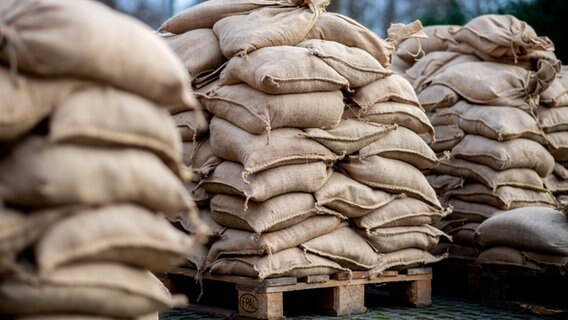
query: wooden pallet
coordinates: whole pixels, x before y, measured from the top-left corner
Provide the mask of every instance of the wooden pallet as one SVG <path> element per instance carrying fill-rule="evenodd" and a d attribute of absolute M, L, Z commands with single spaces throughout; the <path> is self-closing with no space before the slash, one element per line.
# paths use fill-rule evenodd
<path fill-rule="evenodd" d="M 202 304 L 190 304 L 188 308 L 192 311 L 229 318 L 280 319 L 284 319 L 285 294 L 294 293 L 300 297 L 299 304 L 315 306 L 319 314 L 339 316 L 345 316 L 365 313 L 365 285 L 392 284 L 392 294 L 400 301 L 415 307 L 426 307 L 431 305 L 431 288 L 432 272 L 431 268 L 412 268 L 401 272 L 393 271 L 387 271 L 379 277 L 368 279 L 368 272 L 353 272 L 350 279 L 350 274 L 345 272 L 329 275 L 310 276 L 303 278 L 288 277 L 272 278 L 261 281 L 257 279 L 235 276 L 202 274 L 203 284 L 223 283 L 234 287 L 237 293 L 236 300 L 238 305 L 231 310 L 231 305 L 228 309 Z M 197 275 L 195 270 L 182 268 L 174 268 L 167 273 L 171 291 L 187 293 L 179 285 L 180 277 L 193 278 Z M 231 298 L 228 294 L 230 290 L 219 288 L 210 289 L 217 300 L 226 300 Z"/>

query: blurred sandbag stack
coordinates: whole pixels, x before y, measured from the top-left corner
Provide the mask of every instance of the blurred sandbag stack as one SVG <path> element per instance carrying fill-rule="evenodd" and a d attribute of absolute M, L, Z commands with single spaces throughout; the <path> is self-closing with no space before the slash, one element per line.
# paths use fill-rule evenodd
<path fill-rule="evenodd" d="M 164 216 L 184 215 L 188 217 L 194 204 L 182 181 L 189 177 L 182 163 L 182 146 L 169 110 L 193 110 L 197 106 L 181 63 L 171 50 L 146 25 L 93 1 L 29 0 L 7 0 L 0 2 L 0 27 L 3 39 L 0 43 L 0 221 L 0 318 L 5 319 L 64 319 L 68 318 L 141 319 L 178 305 L 186 300 L 184 296 L 172 296 L 152 272 L 161 272 L 180 264 L 193 252 L 196 238 L 176 229 Z"/>
<path fill-rule="evenodd" d="M 218 57 L 215 64 L 196 70 L 187 69 L 194 80 L 196 96 L 211 116 L 206 143 L 212 152 L 208 166 L 202 167 L 203 161 L 190 161 L 191 168 L 201 173 L 195 192 L 203 190 L 212 195 L 209 206 L 210 222 L 221 228 L 220 239 L 211 243 L 207 256 L 196 266 L 199 270 L 259 278 L 333 273 L 342 270 L 373 270 L 378 275 L 387 268 L 427 263 L 439 260 L 425 250 L 443 234 L 426 225 L 437 221 L 446 214 L 421 172 L 412 164 L 418 162 L 425 168 L 439 161 L 417 133 L 434 132 L 408 81 L 387 70 L 395 44 L 408 37 L 421 36 L 419 21 L 408 26 L 394 25 L 391 31 L 393 41 L 385 41 L 353 20 L 338 14 L 323 12 L 328 1 L 230 1 L 211 0 L 192 7 L 166 21 L 159 30 L 166 39 L 180 38 L 199 32 L 211 39 L 211 30 L 218 40 L 218 45 L 211 44 L 211 56 Z M 411 170 L 412 175 L 399 186 L 399 176 L 380 177 L 391 170 Z M 369 242 L 395 233 L 388 248 L 382 248 Z M 181 57 L 184 51 L 175 47 L 192 48 L 192 42 L 181 42 L 172 46 Z M 429 240 L 428 244 L 407 245 L 415 237 Z M 359 227 L 348 226 L 359 218 Z M 389 218 L 382 219 L 381 207 Z M 365 176 L 374 176 L 376 180 L 365 180 Z M 186 55 L 209 54 L 203 51 Z M 407 240 L 398 244 L 398 238 Z"/>
<path fill-rule="evenodd" d="M 475 18 L 462 27 L 456 26 L 429 26 L 432 37 L 419 44 L 407 41 L 400 46 L 406 50 L 397 53 L 398 59 L 407 62 L 405 76 L 417 90 L 419 100 L 426 110 L 436 132 L 436 142 L 431 146 L 438 153 L 450 153 L 450 158 L 431 170 L 428 179 L 435 188 L 444 205 L 453 206 L 453 212 L 438 226 L 453 237 L 453 243 L 440 244 L 434 252 L 450 251 L 450 257 L 473 260 L 478 253 L 474 243 L 474 235 L 479 223 L 496 214 L 507 210 L 528 206 L 556 207 L 556 201 L 543 182 L 543 178 L 549 176 L 554 168 L 554 158 L 547 149 L 547 140 L 538 120 L 539 96 L 549 87 L 560 67 L 560 63 L 553 54 L 554 46 L 548 38 L 538 36 L 530 26 L 512 16 L 504 15 L 486 15 Z M 424 50 L 424 55 L 411 66 L 409 60 L 413 50 Z"/>
<path fill-rule="evenodd" d="M 561 212 L 552 208 L 542 207 L 526 207 L 511 210 L 490 218 L 481 223 L 476 232 L 476 241 L 482 249 L 477 261 L 480 265 L 505 265 L 534 270 L 539 272 L 548 271 L 558 271 L 563 275 L 568 269 L 568 217 Z"/>

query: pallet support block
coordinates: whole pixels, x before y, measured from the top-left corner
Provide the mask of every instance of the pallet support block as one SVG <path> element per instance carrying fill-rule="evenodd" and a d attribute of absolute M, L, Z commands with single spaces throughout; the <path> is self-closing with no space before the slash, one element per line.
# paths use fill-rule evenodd
<path fill-rule="evenodd" d="M 399 300 L 418 308 L 428 307 L 432 305 L 431 290 L 431 280 L 415 280 L 417 281 L 405 282 L 398 284 L 394 293 Z"/>
<path fill-rule="evenodd" d="M 331 315 L 338 316 L 345 316 L 365 313 L 367 309 L 364 305 L 364 301 L 365 285 L 349 285 L 347 286 L 341 286 L 332 288 L 332 293 L 333 299 L 331 309 Z"/>
<path fill-rule="evenodd" d="M 283 296 L 282 292 L 264 293 L 256 293 L 254 288 L 250 288 L 238 287 L 238 315 L 256 319 L 285 319 L 283 308 Z"/>

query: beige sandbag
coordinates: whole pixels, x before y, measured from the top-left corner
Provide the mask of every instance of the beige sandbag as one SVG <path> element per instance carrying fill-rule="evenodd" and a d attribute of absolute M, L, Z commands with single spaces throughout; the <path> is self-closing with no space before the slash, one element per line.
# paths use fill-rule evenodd
<path fill-rule="evenodd" d="M 568 103 L 566 107 L 547 107 L 539 106 L 538 112 L 539 124 L 542 129 L 547 133 L 559 132 L 564 131 L 568 131 Z"/>
<path fill-rule="evenodd" d="M 412 64 L 405 61 L 401 59 L 396 55 L 392 55 L 392 62 L 388 67 L 389 70 L 393 71 L 393 72 L 401 75 L 409 80 L 411 79 L 406 76 L 406 70 L 413 66 L 412 65 Z"/>
<path fill-rule="evenodd" d="M 260 91 L 271 94 L 282 94 L 324 91 L 333 91 L 348 87 L 348 81 L 322 60 L 311 54 L 309 49 L 289 46 L 281 46 L 279 47 L 267 47 L 256 50 L 245 57 L 236 56 L 230 59 L 226 67 L 222 72 L 220 78 L 223 85 L 237 84 L 243 82 Z"/>
<path fill-rule="evenodd" d="M 546 136 L 547 141 L 550 152 L 556 161 L 563 162 L 568 161 L 568 135 L 564 132 L 554 132 L 552 133 L 548 133 Z"/>
<path fill-rule="evenodd" d="M 543 179 L 547 190 L 548 190 L 555 194 L 558 193 L 564 193 L 568 192 L 568 180 L 559 177 L 555 175 L 549 175 Z"/>
<path fill-rule="evenodd" d="M 301 135 L 302 131 L 298 129 L 288 128 L 275 129 L 268 135 L 253 135 L 218 117 L 214 117 L 210 123 L 211 133 L 210 143 L 215 155 L 223 159 L 241 163 L 244 168 L 243 177 L 268 169 L 283 165 L 323 161 L 329 163 L 340 158 L 328 149 L 319 143 Z"/>
<path fill-rule="evenodd" d="M 153 154 L 135 149 L 106 149 L 75 145 L 59 145 L 48 143 L 45 139 L 38 137 L 30 137 L 24 141 L 6 158 L 0 162 L 0 197 L 7 202 L 31 208 L 77 204 L 106 204 L 112 202 L 133 202 L 162 213 L 171 214 L 191 208 L 192 202 L 181 181 Z"/>
<path fill-rule="evenodd" d="M 452 155 L 456 158 L 462 159 L 477 163 L 486 165 L 496 170 L 503 170 L 513 168 L 527 168 L 535 170 L 542 178 L 548 175 L 554 170 L 554 159 L 550 153 L 540 144 L 532 140 L 522 138 L 506 141 L 497 141 L 486 138 L 482 136 L 472 135 L 467 135 L 452 149 Z M 550 142 L 549 134 L 547 138 Z"/>
<path fill-rule="evenodd" d="M 499 187 L 494 191 L 480 184 L 467 184 L 461 189 L 449 191 L 446 195 L 454 197 L 461 200 L 489 205 L 503 210 L 507 210 L 527 206 L 540 206 L 555 207 L 557 204 L 555 199 L 549 191 L 538 191 L 508 186 L 503 186 Z"/>
<path fill-rule="evenodd" d="M 360 121 L 355 119 L 342 119 L 336 128 L 325 130 L 317 128 L 310 128 L 304 129 L 305 134 L 302 135 L 318 142 L 337 154 L 342 156 L 352 154 L 365 148 L 365 147 L 378 141 L 382 141 L 388 137 L 391 132 L 398 128 L 396 125 L 386 125 L 369 122 Z"/>
<path fill-rule="evenodd" d="M 421 107 L 415 92 L 411 84 L 406 79 L 401 76 L 393 73 L 392 75 L 379 79 L 369 84 L 357 89 L 354 93 L 350 94 L 350 98 L 365 112 L 378 103 L 390 101 L 408 104 L 418 107 L 418 109 L 423 110 Z"/>
<path fill-rule="evenodd" d="M 167 20 L 160 26 L 159 31 L 165 31 L 177 34 L 181 34 L 193 30 L 203 28 L 212 28 L 216 22 L 227 16 L 247 14 L 255 10 L 262 8 L 266 6 L 275 7 L 288 5 L 289 6 L 295 6 L 297 1 L 279 0 L 209 0 L 197 4 L 186 9 L 175 15 Z"/>
<path fill-rule="evenodd" d="M 568 106 L 568 67 L 565 65 L 561 67 L 561 71 L 556 74 L 556 78 L 551 82 L 550 87 L 541 94 L 540 99 L 540 104 L 550 107 L 555 107 Z"/>
<path fill-rule="evenodd" d="M 209 250 L 209 246 L 202 243 L 196 242 L 194 245 L 194 251 L 191 255 L 186 257 L 186 263 L 181 267 L 188 267 L 195 270 L 199 272 L 203 271 L 205 267 L 205 263 Z"/>
<path fill-rule="evenodd" d="M 435 152 L 439 153 L 445 151 L 449 151 L 462 140 L 465 135 L 463 130 L 454 125 L 450 125 L 446 126 L 434 126 L 435 136 L 434 142 L 429 145 L 431 149 Z M 427 142 L 430 136 L 423 134 L 420 136 Z"/>
<path fill-rule="evenodd" d="M 556 162 L 554 168 L 553 174 L 565 180 L 568 180 L 568 168 L 565 167 L 568 166 L 568 163 L 562 163 Z"/>
<path fill-rule="evenodd" d="M 291 226 L 301 222 L 308 218 L 317 214 L 327 213 L 315 207 L 315 201 L 312 195 L 307 193 L 288 193 L 270 199 L 264 202 L 249 202 L 246 208 L 245 203 L 246 199 L 241 197 L 221 194 L 214 195 L 211 201 L 211 216 L 215 221 L 223 226 L 258 233 L 277 231 Z"/>
<path fill-rule="evenodd" d="M 543 131 L 534 117 L 527 113 L 519 109 L 505 106 L 485 106 L 470 104 L 463 100 L 448 108 L 436 109 L 429 117 L 431 122 L 434 126 L 447 125 L 456 125 L 465 132 L 471 134 L 480 135 L 495 140 L 501 141 L 519 138 L 524 138 L 533 140 L 541 144 L 545 144 L 545 139 Z"/>
<path fill-rule="evenodd" d="M 428 134 L 430 138 L 429 141 L 434 137 L 434 130 L 424 111 L 413 105 L 389 101 L 375 104 L 365 111 L 361 108 L 357 106 L 351 105 L 344 112 L 344 118 L 357 118 L 361 120 L 388 125 L 396 124 L 409 129 L 419 134 Z"/>
<path fill-rule="evenodd" d="M 302 41 L 306 36 L 317 20 L 319 15 L 329 3 L 329 0 L 312 0 L 303 2 L 296 1 L 299 5 L 295 7 L 266 7 L 255 10 L 246 15 L 236 15 L 223 18 L 214 24 L 213 29 L 219 40 L 221 49 L 225 57 L 230 58 L 236 55 L 243 56 L 260 48 L 275 46 L 292 46 Z"/>
<path fill-rule="evenodd" d="M 149 150 L 161 157 L 171 167 L 179 173 L 181 164 L 181 152 L 182 148 L 177 131 L 169 113 L 159 107 L 153 103 L 138 96 L 108 87 L 98 86 L 77 92 L 57 107 L 50 120 L 49 140 L 54 143 L 69 142 L 90 145 L 130 147 L 138 147 Z"/>
<path fill-rule="evenodd" d="M 441 237 L 445 237 L 449 239 L 452 238 L 440 230 L 434 227 L 427 225 L 419 225 L 415 226 L 389 227 L 383 227 L 367 230 L 359 230 L 359 233 L 364 236 L 376 252 L 383 253 L 388 253 L 410 248 L 416 248 L 424 250 L 428 250 L 437 245 Z"/>
<path fill-rule="evenodd" d="M 336 273 L 342 271 L 349 271 L 332 260 L 304 251 L 297 247 L 280 251 L 272 255 L 256 256 L 241 256 L 222 258 L 213 263 L 210 270 L 211 274 L 222 274 L 235 275 L 256 278 L 260 280 L 273 277 L 305 277 L 311 275 L 323 275 Z"/>
<path fill-rule="evenodd" d="M 464 183 L 464 178 L 458 176 L 446 175 L 442 174 L 442 175 L 431 174 L 433 175 L 427 175 L 426 177 L 430 185 L 433 187 L 437 194 L 443 194 L 450 190 L 457 189 L 463 187 Z"/>
<path fill-rule="evenodd" d="M 221 239 L 212 244 L 207 257 L 207 266 L 223 256 L 240 255 L 270 255 L 289 248 L 296 247 L 305 242 L 317 237 L 331 232 L 340 226 L 341 222 L 341 218 L 334 216 L 314 216 L 300 223 L 278 231 L 264 233 L 258 236 L 250 232 L 234 229 L 227 229 L 223 234 Z"/>
<path fill-rule="evenodd" d="M 532 262 L 536 263 L 540 266 L 553 267 L 559 268 L 561 273 L 566 271 L 568 268 L 568 256 L 558 255 L 554 255 L 546 253 L 530 251 L 523 251 L 522 253 L 525 258 Z"/>
<path fill-rule="evenodd" d="M 456 159 L 444 160 L 436 167 L 431 170 L 431 172 L 467 178 L 482 184 L 494 190 L 502 186 L 510 186 L 538 191 L 545 191 L 542 179 L 534 170 L 523 168 L 515 168 L 498 171 L 488 166 L 464 160 Z"/>
<path fill-rule="evenodd" d="M 185 111 L 177 113 L 172 116 L 173 120 L 178 131 L 178 135 L 181 136 L 181 141 L 186 142 L 192 142 L 195 140 L 202 138 L 208 134 L 209 130 L 209 122 L 212 117 L 210 113 L 206 111 L 202 111 L 202 113 L 205 117 L 205 121 L 201 121 L 200 114 L 196 111 Z"/>
<path fill-rule="evenodd" d="M 213 220 L 211 216 L 211 210 L 208 208 L 200 208 L 197 215 L 198 221 L 195 218 L 190 212 L 181 212 L 176 215 L 168 217 L 169 222 L 178 223 L 182 229 L 193 235 L 201 233 L 206 237 L 205 242 L 211 243 L 215 241 L 224 233 L 227 228 L 222 226 Z M 204 224 L 206 228 L 202 228 Z"/>
<path fill-rule="evenodd" d="M 40 272 L 49 273 L 62 265 L 75 263 L 81 261 L 109 261 L 127 264 L 153 271 L 163 271 L 180 264 L 184 261 L 184 257 L 192 253 L 194 239 L 173 227 L 167 220 L 141 207 L 130 205 L 117 205 L 91 209 L 86 209 L 75 212 L 73 217 L 67 218 L 53 225 L 39 240 L 35 248 L 36 259 Z"/>
<path fill-rule="evenodd" d="M 437 108 L 442 108 L 449 107 L 453 105 L 459 101 L 460 97 L 455 91 L 448 87 L 444 85 L 439 85 L 436 84 L 428 86 L 419 92 L 417 97 L 422 107 L 427 111 L 431 111 Z"/>
<path fill-rule="evenodd" d="M 459 63 L 480 61 L 478 58 L 472 55 L 464 55 L 456 52 L 444 51 L 436 51 L 428 54 L 421 58 L 410 68 L 405 72 L 405 76 L 411 83 L 418 92 L 422 91 L 427 85 L 431 77 L 442 72 L 451 66 Z"/>
<path fill-rule="evenodd" d="M 493 216 L 504 212 L 504 211 L 495 207 L 490 205 L 459 200 L 460 199 L 449 199 L 447 204 L 453 207 L 452 216 L 458 219 L 465 219 L 472 222 L 481 222 Z"/>
<path fill-rule="evenodd" d="M 286 127 L 332 129 L 338 125 L 344 108 L 343 96 L 340 91 L 314 92 L 280 95 L 273 95 L 264 93 L 245 84 L 220 86 L 197 96 L 206 109 L 218 117 L 222 118 L 253 134 L 261 134 L 277 128 Z"/>
<path fill-rule="evenodd" d="M 324 235 L 315 238 L 303 243 L 300 247 L 307 251 L 330 259 L 338 263 L 342 266 L 354 270 L 368 270 L 373 268 L 380 261 L 381 256 L 375 252 L 371 246 L 356 232 L 348 226 L 344 226 Z"/>
<path fill-rule="evenodd" d="M 356 21 L 346 16 L 337 13 L 327 12 L 322 12 L 315 24 L 306 37 L 306 39 L 319 39 L 341 43 L 349 47 L 355 47 L 364 50 L 373 56 L 384 68 L 390 64 L 392 54 L 394 50 L 394 45 L 390 42 L 384 40 L 375 33 L 371 31 Z"/>
<path fill-rule="evenodd" d="M 493 247 L 483 250 L 476 259 L 476 263 L 482 265 L 493 265 L 510 266 L 523 268 L 538 271 L 545 271 L 542 267 L 535 263 L 527 260 L 520 250 L 513 248 L 505 246 L 496 246 L 498 247 Z"/>
<path fill-rule="evenodd" d="M 380 275 L 387 270 L 397 270 L 428 265 L 440 261 L 447 257 L 447 253 L 436 257 L 427 251 L 416 248 L 408 248 L 381 255 L 380 263 L 376 267 L 369 271 L 369 277 L 375 277 Z"/>
<path fill-rule="evenodd" d="M 365 51 L 359 48 L 346 46 L 338 42 L 315 39 L 310 39 L 297 44 L 297 46 L 308 48 L 312 54 L 320 58 L 347 80 L 348 80 L 350 88 L 356 88 L 364 86 L 374 81 L 392 74 L 392 72 L 384 68 L 375 58 Z"/>
<path fill-rule="evenodd" d="M 471 246 L 466 246 L 458 244 L 452 243 L 440 242 L 437 246 L 429 251 L 432 254 L 437 256 L 440 255 L 446 255 L 448 259 L 455 260 L 461 262 L 475 262 L 475 260 L 479 255 L 479 249 Z"/>
<path fill-rule="evenodd" d="M 160 34 L 161 38 L 170 46 L 183 63 L 187 71 L 192 82 L 197 78 L 206 74 L 214 71 L 220 67 L 226 60 L 221 51 L 219 40 L 211 28 L 202 28 L 175 35 L 177 34 Z"/>
<path fill-rule="evenodd" d="M 505 246 L 525 250 L 568 256 L 568 219 L 563 213 L 552 208 L 542 207 L 529 207 L 512 210 L 492 217 L 483 222 L 477 230 L 479 244 L 486 248 L 496 246 Z M 507 233 L 502 231 L 507 229 Z"/>
<path fill-rule="evenodd" d="M 446 48 L 442 39 L 438 38 L 438 34 L 448 34 L 448 29 L 454 27 L 459 27 L 454 25 L 431 25 L 423 28 L 423 32 L 429 37 L 425 39 L 408 39 L 402 42 L 397 48 L 395 54 L 401 59 L 410 63 L 414 63 L 417 59 L 419 61 L 429 54 L 439 51 L 446 51 Z"/>
<path fill-rule="evenodd" d="M 440 161 L 432 150 L 421 137 L 411 130 L 404 127 L 399 127 L 395 130 L 390 132 L 384 137 L 374 142 L 359 150 L 359 158 L 365 158 L 374 155 L 379 155 L 383 157 L 400 160 L 409 163 L 419 169 L 428 169 L 437 166 Z"/>
<path fill-rule="evenodd" d="M 362 217 L 353 219 L 356 226 L 363 229 L 372 229 L 382 227 L 396 227 L 411 226 L 427 224 L 433 224 L 441 219 L 451 213 L 451 210 L 442 210 L 417 199 L 406 197 L 404 198 L 396 199 L 388 204 L 377 209 Z"/>
<path fill-rule="evenodd" d="M 331 176 L 321 188 L 315 192 L 316 206 L 323 206 L 331 209 L 349 218 L 354 218 L 363 216 L 372 211 L 386 205 L 401 195 L 390 194 L 381 190 L 371 188 L 348 177 L 338 172 L 333 172 Z"/>
<path fill-rule="evenodd" d="M 420 170 L 409 164 L 399 160 L 390 159 L 383 157 L 374 155 L 364 159 L 360 159 L 356 157 L 349 157 L 344 161 L 338 164 L 340 170 L 350 177 L 373 188 L 378 188 L 389 192 L 398 193 L 404 193 L 411 197 L 419 199 L 439 208 L 441 207 L 434 191 Z"/>
<path fill-rule="evenodd" d="M 165 310 L 185 304 L 187 300 L 185 296 L 181 295 L 172 296 L 160 281 L 151 272 L 114 263 L 82 263 L 59 268 L 47 275 L 37 278 L 32 276 L 28 279 L 5 281 L 0 286 L 0 310 L 3 314 L 24 315 L 51 314 L 87 314 L 121 318 L 136 318 L 158 311 Z"/>
<path fill-rule="evenodd" d="M 230 161 L 223 161 L 208 178 L 200 181 L 199 186 L 211 193 L 215 194 L 220 193 L 240 196 L 256 202 L 262 202 L 279 195 L 294 192 L 298 192 L 313 193 L 320 189 L 328 179 L 331 172 L 323 162 L 317 162 L 302 164 L 284 165 L 273 168 L 248 176 L 246 182 L 243 180 L 242 173 L 244 169 L 242 165 L 238 163 Z"/>
<path fill-rule="evenodd" d="M 43 76 L 62 76 L 82 78 L 105 83 L 136 94 L 168 107 L 170 111 L 198 108 L 197 103 L 191 94 L 189 79 L 180 60 L 167 45 L 148 26 L 133 18 L 93 1 L 80 0 L 76 1 L 56 0 L 11 0 L 3 3 L 0 18 L 0 23 L 5 31 L 1 60 L 21 70 Z M 85 36 L 93 34 L 97 36 Z"/>
<path fill-rule="evenodd" d="M 195 174 L 194 175 L 197 179 L 193 180 L 197 182 L 203 178 L 207 178 L 213 171 L 217 166 L 224 161 L 220 158 L 215 156 L 213 148 L 211 144 L 211 139 L 207 137 L 207 139 L 200 141 L 196 144 L 191 144 L 195 146 L 192 153 L 190 159 L 184 159 L 185 162 L 189 161 L 189 166 Z"/>
<path fill-rule="evenodd" d="M 0 141 L 11 140 L 19 137 L 29 131 L 41 121 L 50 115 L 56 106 L 62 102 L 76 90 L 89 85 L 89 83 L 75 80 L 54 79 L 46 80 L 29 76 L 10 74 L 10 71 L 2 66 L 0 66 L 0 96 L 2 96 L 0 103 Z"/>

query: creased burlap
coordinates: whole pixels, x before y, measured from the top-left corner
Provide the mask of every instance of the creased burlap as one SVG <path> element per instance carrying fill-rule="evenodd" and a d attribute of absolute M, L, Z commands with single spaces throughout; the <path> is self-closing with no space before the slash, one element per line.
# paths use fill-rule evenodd
<path fill-rule="evenodd" d="M 417 248 L 408 248 L 382 255 L 379 264 L 369 272 L 369 276 L 373 277 L 381 275 L 385 270 L 395 270 L 427 265 L 437 262 L 447 257 L 447 253 L 446 255 L 435 256 L 428 252 Z"/>
<path fill-rule="evenodd" d="M 556 74 L 556 78 L 551 82 L 550 87 L 541 94 L 540 99 L 540 103 L 544 105 L 549 107 L 553 107 L 568 106 L 568 67 L 565 65 L 561 67 L 561 71 Z"/>
<path fill-rule="evenodd" d="M 549 133 L 564 131 L 568 131 L 568 103 L 566 107 L 547 107 L 539 106 L 538 113 L 539 123 L 544 132 Z"/>
<path fill-rule="evenodd" d="M 400 44 L 397 48 L 395 54 L 401 59 L 406 62 L 413 63 L 417 60 L 419 61 L 428 55 L 440 51 L 447 51 L 443 41 L 436 34 L 448 34 L 448 29 L 452 27 L 458 27 L 453 25 L 431 25 L 423 28 L 423 32 L 429 37 L 425 39 L 408 39 Z"/>
<path fill-rule="evenodd" d="M 476 231 L 480 223 L 478 222 L 468 222 L 463 225 L 453 228 L 449 228 L 449 230 L 444 230 L 447 234 L 451 236 L 452 242 L 458 244 L 470 246 L 474 247 L 477 245 L 475 237 Z"/>
<path fill-rule="evenodd" d="M 457 199 L 448 199 L 448 205 L 451 205 L 453 208 L 452 216 L 459 219 L 464 218 L 468 221 L 475 222 L 481 222 L 489 218 L 494 215 L 500 214 L 504 211 L 493 206 L 487 204 L 477 203 L 470 202 Z"/>
<path fill-rule="evenodd" d="M 450 88 L 444 85 L 438 85 L 434 84 L 428 86 L 419 92 L 417 96 L 419 101 L 423 108 L 427 111 L 431 111 L 437 108 L 442 108 L 449 107 L 457 103 L 460 98 L 456 92 Z"/>
<path fill-rule="evenodd" d="M 482 265 L 492 265 L 509 266 L 518 267 L 531 270 L 540 271 L 545 271 L 542 267 L 538 265 L 533 262 L 527 260 L 523 255 L 521 251 L 514 248 L 509 247 L 505 246 L 496 246 L 498 247 L 493 247 L 483 250 L 476 259 L 476 263 Z"/>
<path fill-rule="evenodd" d="M 454 261 L 463 262 L 461 261 L 472 263 L 479 255 L 479 249 L 475 247 L 462 245 L 453 243 L 440 242 L 437 246 L 429 251 L 432 255 L 447 255 L 447 258 Z"/>
<path fill-rule="evenodd" d="M 204 116 L 206 121 L 201 121 L 199 117 L 200 115 L 195 111 L 186 111 L 174 114 L 172 118 L 178 131 L 178 134 L 183 142 L 192 142 L 195 140 L 202 138 L 208 134 L 209 130 L 209 122 L 212 116 L 209 112 L 205 111 L 201 111 Z"/>
<path fill-rule="evenodd" d="M 359 233 L 366 238 L 368 242 L 376 252 L 383 253 L 388 253 L 410 248 L 416 248 L 424 250 L 428 250 L 437 245 L 441 237 L 445 237 L 449 239 L 452 238 L 440 230 L 429 225 L 419 225 L 415 226 L 389 227 L 382 227 L 369 230 L 359 230 Z"/>
<path fill-rule="evenodd" d="M 552 133 L 548 133 L 546 136 L 547 141 L 550 152 L 556 161 L 563 162 L 568 161 L 568 135 L 564 132 L 554 132 Z"/>
<path fill-rule="evenodd" d="M 206 139 L 201 141 L 196 144 L 193 143 L 190 145 L 194 147 L 190 159 L 184 158 L 184 162 L 189 163 L 188 167 L 189 166 L 194 174 L 194 181 L 197 182 L 200 180 L 209 176 L 217 166 L 223 162 L 223 160 L 215 155 L 211 143 L 211 139 Z M 191 146 L 184 143 L 186 151 Z"/>
<path fill-rule="evenodd" d="M 419 102 L 415 92 L 411 84 L 406 79 L 401 76 L 396 74 L 391 75 L 374 81 L 369 84 L 357 89 L 354 93 L 350 94 L 350 98 L 360 107 L 365 111 L 369 110 L 374 105 L 379 103 L 388 101 L 408 104 L 416 106 L 419 110 L 423 110 Z"/>
<path fill-rule="evenodd" d="M 549 175 L 543 179 L 545 185 L 547 190 L 548 190 L 555 194 L 560 193 L 567 193 L 568 191 L 568 180 L 564 178 L 561 178 L 555 175 Z"/>
<path fill-rule="evenodd" d="M 177 215 L 168 217 L 168 220 L 175 223 L 179 223 L 182 229 L 193 235 L 198 234 L 200 231 L 207 239 L 204 241 L 208 244 L 213 242 L 219 238 L 224 232 L 227 228 L 222 226 L 213 220 L 210 213 L 210 207 L 204 208 L 199 208 L 198 217 L 200 222 L 207 227 L 205 229 L 201 228 L 195 222 L 194 217 L 192 217 L 192 213 L 186 212 L 181 212 Z"/>
<path fill-rule="evenodd" d="M 453 125 L 446 126 L 434 126 L 435 136 L 435 141 L 429 145 L 432 150 L 437 153 L 450 150 L 462 140 L 465 135 L 463 130 Z M 421 136 L 426 142 L 429 138 L 429 135 L 423 134 Z"/>
<path fill-rule="evenodd" d="M 430 185 L 433 187 L 437 194 L 443 194 L 450 190 L 457 189 L 463 187 L 464 183 L 464 178 L 459 176 L 455 176 L 442 174 L 442 175 L 431 174 L 426 176 L 427 179 Z"/>

